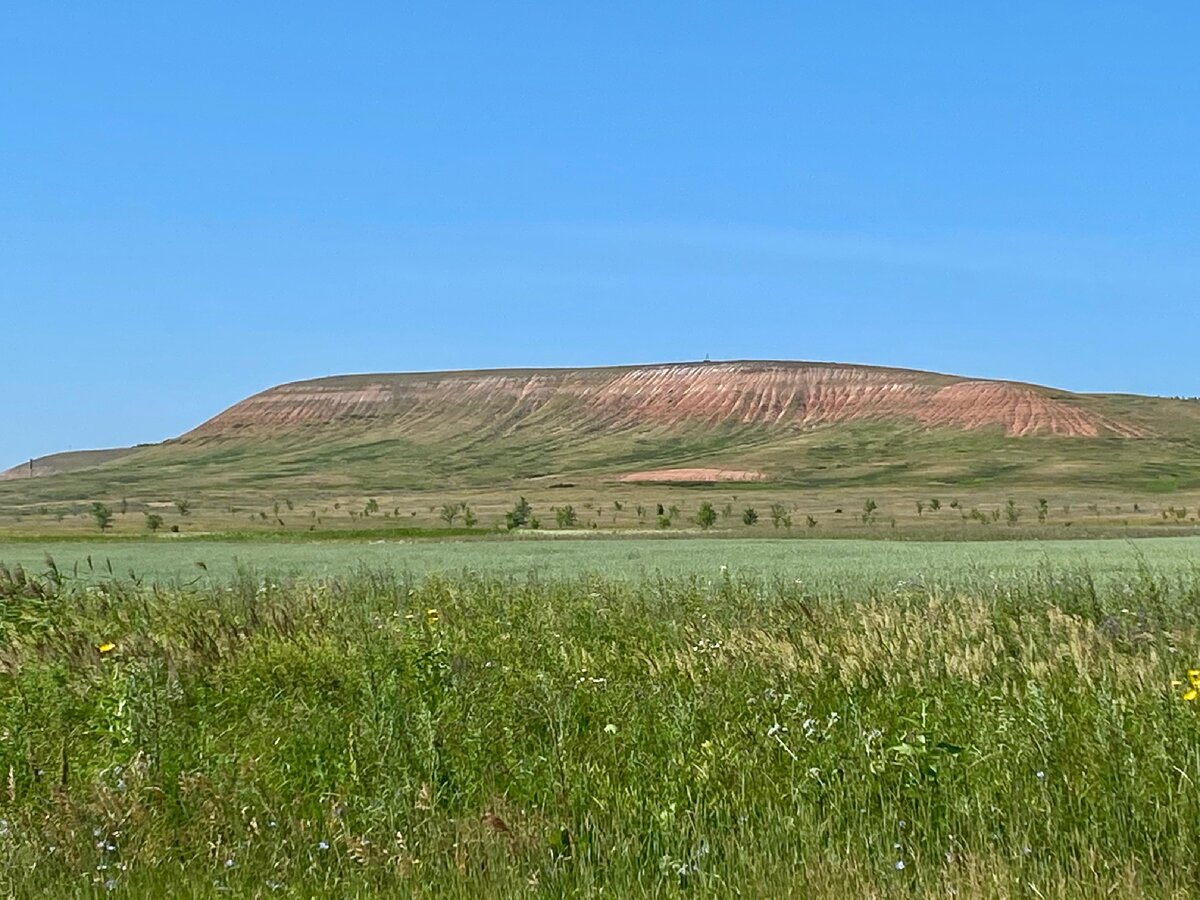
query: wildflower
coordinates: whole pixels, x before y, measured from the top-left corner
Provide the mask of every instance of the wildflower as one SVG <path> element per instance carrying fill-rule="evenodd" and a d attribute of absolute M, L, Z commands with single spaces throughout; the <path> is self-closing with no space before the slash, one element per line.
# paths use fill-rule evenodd
<path fill-rule="evenodd" d="M 1189 702 L 1197 700 L 1200 695 L 1200 669 L 1188 669 L 1187 674 L 1188 681 L 1190 688 L 1183 694 L 1182 699 Z M 1173 682 L 1173 686 L 1177 686 L 1177 682 Z"/>
<path fill-rule="evenodd" d="M 108 653 L 115 649 L 116 647 L 115 643 L 109 642 L 105 642 L 98 645 L 97 649 L 99 653 L 104 654 Z"/>
<path fill-rule="evenodd" d="M 318 850 L 325 851 L 329 849 L 329 844 L 325 840 L 321 840 L 318 844 Z"/>
<path fill-rule="evenodd" d="M 1038 770 L 1036 773 L 1036 778 L 1040 781 L 1044 781 L 1046 776 L 1044 770 Z"/>
<path fill-rule="evenodd" d="M 897 871 L 901 871 L 905 869 L 905 864 L 903 860 L 897 860 L 894 867 Z"/>
<path fill-rule="evenodd" d="M 224 867 L 227 869 L 231 868 L 236 864 L 232 858 L 227 858 L 224 863 Z"/>
<path fill-rule="evenodd" d="M 427 625 L 432 626 L 436 625 L 440 619 L 440 612 L 435 608 L 426 609 L 425 618 Z"/>
<path fill-rule="evenodd" d="M 607 734 L 611 735 L 615 735 L 618 729 L 616 725 L 612 723 L 607 723 L 604 730 Z"/>

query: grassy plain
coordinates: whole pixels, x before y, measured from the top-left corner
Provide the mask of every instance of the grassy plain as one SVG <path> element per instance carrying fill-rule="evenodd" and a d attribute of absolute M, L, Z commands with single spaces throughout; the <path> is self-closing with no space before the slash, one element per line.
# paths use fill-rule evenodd
<path fill-rule="evenodd" d="M 0 559 L 46 575 L 0 574 L 0 890 L 18 896 L 735 896 L 1184 897 L 1200 892 L 1200 859 L 1192 839 L 1200 813 L 1200 704 L 1183 699 L 1200 654 L 1200 540 L 957 543 L 697 540 L 477 541 L 430 543 L 163 540 L 0 544 Z"/>
<path fill-rule="evenodd" d="M 223 537 L 0 541 L 0 563 L 22 566 L 34 574 L 44 571 L 49 556 L 63 573 L 83 580 L 212 584 L 236 576 L 242 569 L 256 576 L 283 578 L 345 577 L 363 569 L 419 578 L 433 573 L 524 579 L 528 577 L 556 580 L 587 576 L 638 582 L 660 576 L 715 578 L 724 566 L 731 572 L 798 580 L 823 592 L 846 592 L 894 583 L 1017 577 L 1040 568 L 1085 569 L 1100 581 L 1127 578 L 1143 564 L 1164 575 L 1185 576 L 1200 568 L 1200 537 L 1077 540 L 939 541 L 643 537 L 522 537 L 449 540 L 377 539 L 372 540 L 263 538 L 235 540 Z"/>

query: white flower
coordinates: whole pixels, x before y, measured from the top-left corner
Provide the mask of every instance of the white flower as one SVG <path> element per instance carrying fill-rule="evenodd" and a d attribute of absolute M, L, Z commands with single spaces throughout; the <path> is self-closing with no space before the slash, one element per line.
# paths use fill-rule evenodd
<path fill-rule="evenodd" d="M 321 840 L 318 844 L 318 850 L 325 851 L 329 849 L 329 844 L 325 840 Z"/>
<path fill-rule="evenodd" d="M 898 871 L 905 869 L 905 864 L 903 860 L 898 860 L 895 864 L 895 869 Z"/>

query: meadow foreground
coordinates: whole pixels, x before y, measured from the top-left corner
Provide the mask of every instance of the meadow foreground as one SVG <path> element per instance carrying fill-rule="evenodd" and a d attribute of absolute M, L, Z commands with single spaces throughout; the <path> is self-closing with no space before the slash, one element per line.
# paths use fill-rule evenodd
<path fill-rule="evenodd" d="M 966 571 L 919 581 L 812 587 L 780 575 L 728 571 L 636 578 L 356 573 L 289 579 L 246 571 L 185 586 L 7 571 L 0 575 L 0 766 L 5 774 L 0 832 L 0 887 L 14 895 L 211 896 L 662 896 L 1184 896 L 1200 889 L 1200 862 L 1192 838 L 1200 813 L 1200 704 L 1194 701 L 1200 574 L 1142 564 L 1100 581 L 1079 567 L 1036 566 L 1002 575 Z"/>

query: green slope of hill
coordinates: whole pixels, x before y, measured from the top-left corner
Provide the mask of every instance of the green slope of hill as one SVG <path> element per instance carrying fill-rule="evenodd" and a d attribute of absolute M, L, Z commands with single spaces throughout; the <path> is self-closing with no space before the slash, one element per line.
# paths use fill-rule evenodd
<path fill-rule="evenodd" d="M 184 497 L 209 510 L 260 510 L 284 499 L 311 511 L 378 495 L 396 498 L 498 497 L 526 493 L 551 499 L 574 487 L 626 497 L 652 488 L 620 481 L 631 474 L 674 469 L 752 472 L 759 480 L 735 485 L 740 494 L 904 492 L 911 493 L 1067 492 L 1076 497 L 1167 498 L 1200 490 L 1200 403 L 1156 398 L 1070 394 L 1036 387 L 895 370 L 786 363 L 723 363 L 610 369 L 445 373 L 340 377 L 282 386 L 248 399 L 177 440 L 111 454 L 99 462 L 41 477 L 0 480 L 0 515 L 50 519 L 97 500 L 150 505 Z"/>

